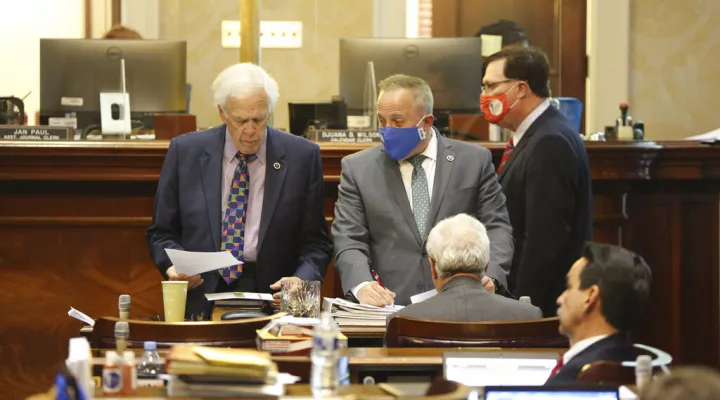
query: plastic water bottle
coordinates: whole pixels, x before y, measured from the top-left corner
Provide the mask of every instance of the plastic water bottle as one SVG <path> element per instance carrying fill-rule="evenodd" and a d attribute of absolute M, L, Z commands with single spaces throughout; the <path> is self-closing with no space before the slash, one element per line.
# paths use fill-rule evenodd
<path fill-rule="evenodd" d="M 153 379 L 163 372 L 161 360 L 156 348 L 157 346 L 155 341 L 146 341 L 144 344 L 144 353 L 141 358 L 139 363 L 137 365 L 137 376 L 141 379 Z"/>
<path fill-rule="evenodd" d="M 640 390 L 648 383 L 652 380 L 652 360 L 651 356 L 647 355 L 641 355 L 637 357 L 636 362 L 635 374 L 636 380 L 636 387 Z"/>
<path fill-rule="evenodd" d="M 329 313 L 326 312 L 322 314 L 320 324 L 316 325 L 313 330 L 313 345 L 311 355 L 312 368 L 311 373 L 311 388 L 313 395 L 317 398 L 322 398 L 336 394 L 338 384 L 337 369 L 338 347 L 338 329 L 333 319 Z"/>

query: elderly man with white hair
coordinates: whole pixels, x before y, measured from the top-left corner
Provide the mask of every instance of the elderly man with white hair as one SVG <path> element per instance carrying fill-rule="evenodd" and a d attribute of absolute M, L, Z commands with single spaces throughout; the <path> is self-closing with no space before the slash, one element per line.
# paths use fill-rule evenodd
<path fill-rule="evenodd" d="M 178 136 L 171 141 L 162 170 L 155 199 L 153 221 L 146 234 L 151 257 L 165 278 L 172 280 L 189 280 L 186 316 L 207 315 L 210 311 L 204 294 L 224 292 L 258 292 L 267 293 L 279 290 L 282 279 L 323 280 L 332 252 L 332 244 L 328 235 L 323 206 L 323 174 L 319 147 L 310 141 L 282 132 L 267 125 L 279 95 L 278 84 L 262 67 L 248 63 L 232 65 L 221 72 L 213 83 L 214 99 L 223 125 L 203 131 Z M 242 264 L 193 276 L 178 273 L 165 252 L 167 248 L 199 252 L 230 251 Z M 280 300 L 276 292 L 274 307 Z"/>
<path fill-rule="evenodd" d="M 490 259 L 490 243 L 485 227 L 476 219 L 466 214 L 459 214 L 441 221 L 430 231 L 427 242 L 427 250 L 432 280 L 438 294 L 419 303 L 412 304 L 388 317 L 387 322 L 394 317 L 399 316 L 445 321 L 470 322 L 516 320 L 542 318 L 542 311 L 537 307 L 489 292 L 481 282 Z"/>

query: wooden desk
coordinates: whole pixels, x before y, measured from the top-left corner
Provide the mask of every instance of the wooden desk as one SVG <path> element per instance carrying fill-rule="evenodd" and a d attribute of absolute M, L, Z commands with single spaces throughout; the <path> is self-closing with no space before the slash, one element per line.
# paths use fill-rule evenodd
<path fill-rule="evenodd" d="M 361 400 L 394 400 L 396 397 L 386 391 L 379 385 L 363 385 L 356 384 L 352 385 L 339 387 L 337 396 L 330 399 Z M 408 399 L 416 398 L 429 399 L 456 400 L 467 399 L 472 389 L 466 386 L 458 384 L 456 389 L 448 393 L 436 396 L 402 397 Z M 286 394 L 279 399 L 311 399 L 313 398 L 310 386 L 305 384 L 286 385 Z M 166 399 L 164 388 L 139 388 L 135 396 L 122 398 Z M 421 392 L 429 387 L 429 384 L 418 383 L 413 385 L 412 392 Z M 102 391 L 96 391 L 96 398 L 104 398 Z"/>
<path fill-rule="evenodd" d="M 82 324 L 65 316 L 71 305 L 93 317 L 116 314 L 118 294 L 132 294 L 134 317 L 149 317 L 162 313 L 160 275 L 149 259 L 144 233 L 151 220 L 153 198 L 168 142 L 75 142 L 0 142 L 0 273 L 0 309 L 6 310 L 1 322 L 2 364 L 0 368 L 0 398 L 17 398 L 43 391 L 48 385 L 32 386 L 39 376 L 49 383 L 53 375 L 53 365 L 66 357 L 68 339 L 76 334 Z M 653 270 L 652 306 L 634 333 L 635 340 L 670 352 L 678 363 L 720 364 L 720 300 L 718 296 L 720 240 L 720 147 L 703 145 L 697 142 L 587 143 L 593 181 L 595 238 L 600 241 L 620 244 L 643 255 Z M 341 158 L 368 146 L 321 144 L 325 182 L 325 212 L 330 224 L 339 181 Z M 330 266 L 323 287 L 323 296 L 340 295 L 339 277 Z M 489 148 L 498 163 L 505 144 L 501 143 L 478 143 Z"/>
<path fill-rule="evenodd" d="M 429 380 L 436 377 L 442 377 L 443 355 L 447 351 L 480 352 L 494 352 L 553 353 L 560 356 L 566 349 L 520 348 L 377 348 L 347 348 L 340 351 L 340 357 L 348 357 L 348 364 L 352 383 L 362 383 L 364 377 L 371 376 L 378 382 L 383 382 L 389 377 L 400 375 L 408 375 L 424 377 Z M 286 372 L 300 377 L 303 382 L 309 382 L 311 363 L 309 356 L 289 356 L 275 355 L 271 358 L 277 363 L 280 372 Z M 104 359 L 104 352 L 95 348 L 93 363 L 94 367 L 93 376 L 101 376 Z M 141 357 L 142 349 L 135 349 L 136 357 Z M 169 351 L 160 349 L 161 357 L 165 357 Z"/>

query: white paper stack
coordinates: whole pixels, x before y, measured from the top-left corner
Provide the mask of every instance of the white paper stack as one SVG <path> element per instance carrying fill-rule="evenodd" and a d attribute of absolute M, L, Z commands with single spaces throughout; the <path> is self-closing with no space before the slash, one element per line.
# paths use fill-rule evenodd
<path fill-rule="evenodd" d="M 324 298 L 323 310 L 330 310 L 331 314 L 338 325 L 350 327 L 353 326 L 385 326 L 387 317 L 404 307 L 396 305 L 381 307 L 355 303 L 339 298 Z"/>

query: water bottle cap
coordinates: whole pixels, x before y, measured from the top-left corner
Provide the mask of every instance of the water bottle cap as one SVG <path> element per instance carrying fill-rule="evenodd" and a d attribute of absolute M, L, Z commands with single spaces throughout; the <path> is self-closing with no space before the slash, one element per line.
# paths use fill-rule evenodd
<path fill-rule="evenodd" d="M 149 351 L 154 351 L 157 349 L 157 345 L 155 341 L 148 341 L 144 342 L 144 350 Z"/>

